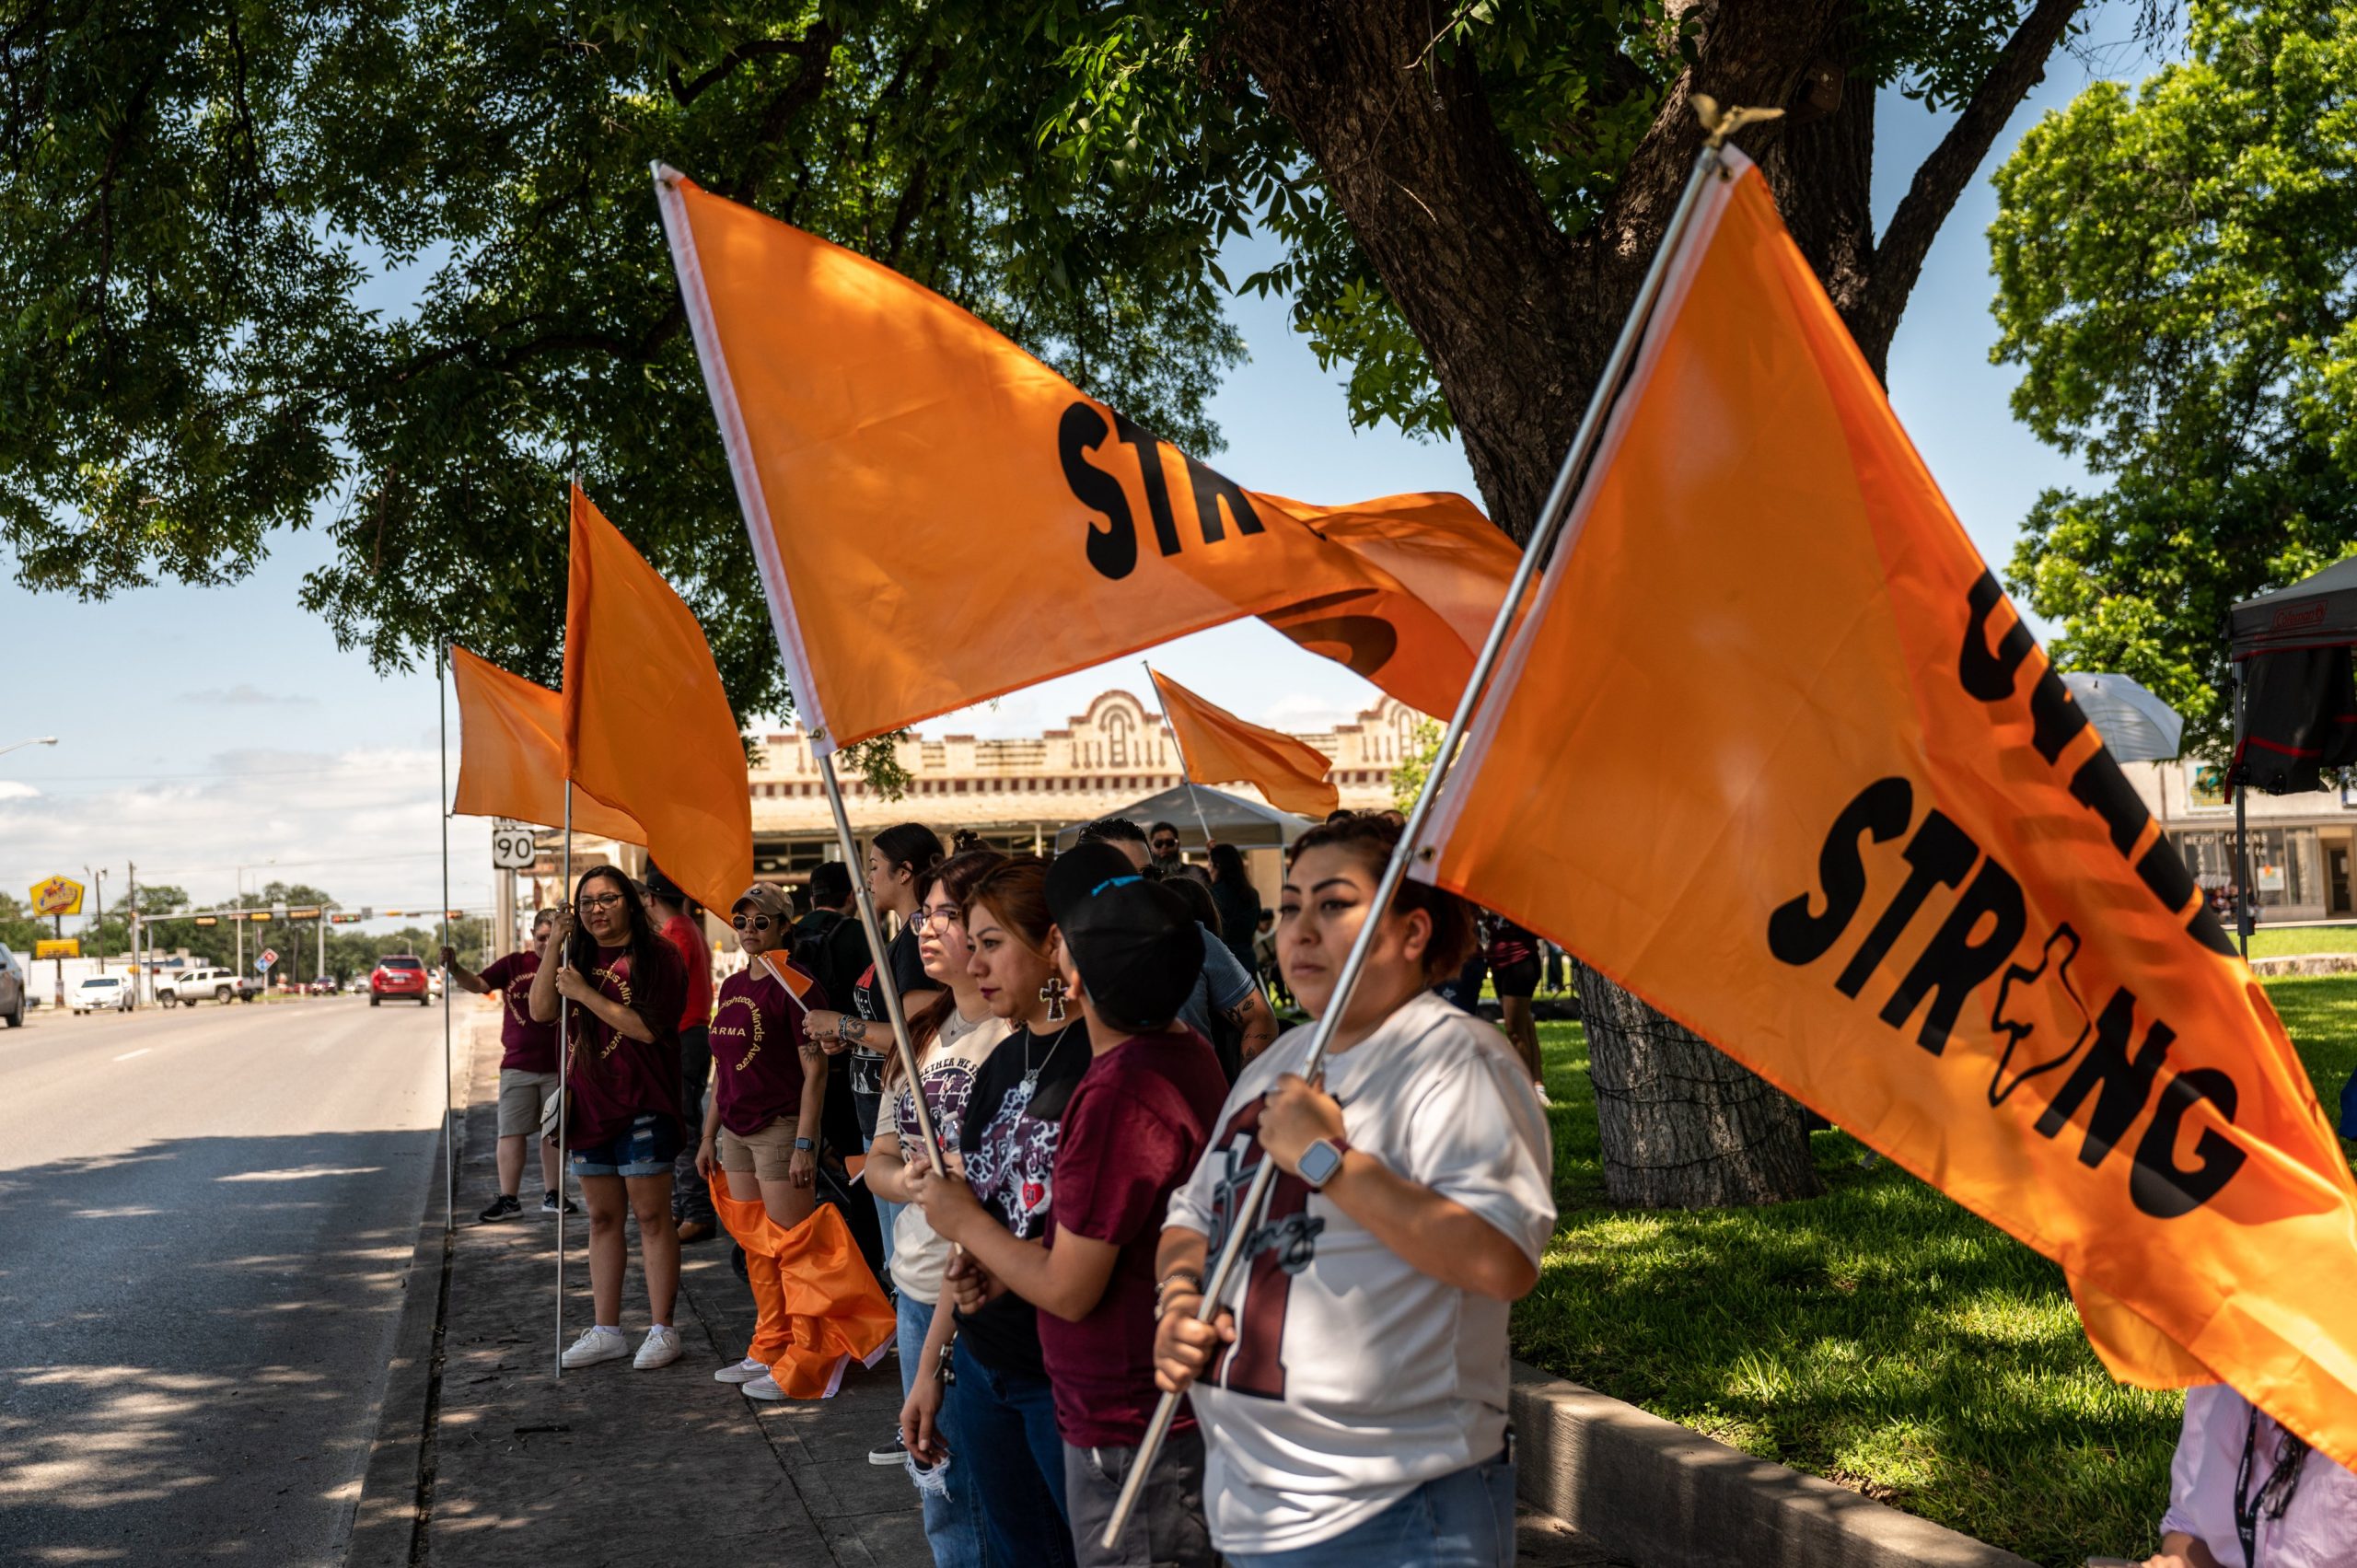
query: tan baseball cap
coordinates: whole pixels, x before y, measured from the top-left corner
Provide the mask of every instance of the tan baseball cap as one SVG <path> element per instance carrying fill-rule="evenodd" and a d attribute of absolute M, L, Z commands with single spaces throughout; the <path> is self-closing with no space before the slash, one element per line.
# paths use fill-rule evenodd
<path fill-rule="evenodd" d="M 785 889 L 773 883 L 757 881 L 737 900 L 731 912 L 749 905 L 755 912 L 767 914 L 782 925 L 792 919 L 791 899 Z"/>

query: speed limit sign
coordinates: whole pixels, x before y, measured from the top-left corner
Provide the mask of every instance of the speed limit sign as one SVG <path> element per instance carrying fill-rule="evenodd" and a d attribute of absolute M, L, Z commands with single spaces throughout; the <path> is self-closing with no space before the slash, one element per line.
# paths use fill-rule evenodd
<path fill-rule="evenodd" d="M 494 869 L 503 870 L 521 870 L 530 867 L 536 859 L 535 835 L 529 827 L 502 822 L 493 830 L 492 845 Z"/>

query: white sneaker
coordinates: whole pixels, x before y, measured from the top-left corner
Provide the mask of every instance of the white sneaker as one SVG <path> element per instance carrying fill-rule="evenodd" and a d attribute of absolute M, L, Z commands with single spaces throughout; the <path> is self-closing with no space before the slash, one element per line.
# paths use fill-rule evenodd
<path fill-rule="evenodd" d="M 749 1357 L 742 1362 L 720 1368 L 714 1375 L 715 1380 L 726 1384 L 745 1385 L 768 1376 L 769 1367 Z"/>
<path fill-rule="evenodd" d="M 678 1360 L 683 1352 L 681 1342 L 675 1330 L 668 1326 L 656 1325 L 652 1327 L 634 1357 L 634 1367 L 641 1370 L 659 1368 Z"/>
<path fill-rule="evenodd" d="M 621 1357 L 630 1353 L 625 1336 L 618 1330 L 593 1327 L 584 1332 L 572 1347 L 568 1348 L 561 1356 L 561 1365 L 568 1369 L 581 1367 Z"/>
<path fill-rule="evenodd" d="M 765 1373 L 760 1376 L 745 1383 L 739 1388 L 739 1392 L 747 1397 L 762 1400 L 776 1401 L 784 1400 L 784 1392 L 770 1376 Z"/>

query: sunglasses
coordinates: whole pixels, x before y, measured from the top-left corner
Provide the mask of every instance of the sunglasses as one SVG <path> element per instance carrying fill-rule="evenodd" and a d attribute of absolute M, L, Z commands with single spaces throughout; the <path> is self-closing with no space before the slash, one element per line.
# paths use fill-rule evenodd
<path fill-rule="evenodd" d="M 765 931 L 771 928 L 772 923 L 768 915 L 755 915 L 749 916 L 738 915 L 732 917 L 731 923 L 735 930 L 742 933 L 749 930 Z"/>
<path fill-rule="evenodd" d="M 1157 851 L 1177 849 L 1179 845 L 1179 841 L 1175 838 L 1158 838 L 1151 841 L 1151 847 Z"/>

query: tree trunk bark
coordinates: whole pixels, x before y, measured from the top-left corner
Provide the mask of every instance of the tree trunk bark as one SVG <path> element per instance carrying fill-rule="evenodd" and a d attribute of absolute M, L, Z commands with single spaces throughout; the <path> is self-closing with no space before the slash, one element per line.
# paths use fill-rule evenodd
<path fill-rule="evenodd" d="M 1608 1196 L 1618 1206 L 1692 1208 L 1758 1205 L 1816 1196 L 1821 1189 L 1813 1166 L 1801 1108 L 1745 1067 L 1574 959 L 1599 1123 L 1600 1147 Z"/>

